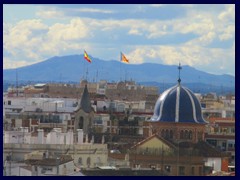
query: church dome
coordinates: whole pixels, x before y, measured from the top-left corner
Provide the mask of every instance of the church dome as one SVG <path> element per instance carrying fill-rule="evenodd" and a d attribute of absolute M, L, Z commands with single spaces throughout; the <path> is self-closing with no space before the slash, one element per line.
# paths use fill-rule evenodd
<path fill-rule="evenodd" d="M 181 86 L 180 81 L 179 82 L 176 86 L 175 86 L 168 89 L 162 93 L 162 94 L 158 99 L 155 105 L 154 111 L 154 115 L 152 116 L 150 121 L 170 122 L 191 123 L 199 123 L 203 124 L 208 123 L 202 118 L 201 106 L 199 101 L 192 91 L 185 87 Z"/>

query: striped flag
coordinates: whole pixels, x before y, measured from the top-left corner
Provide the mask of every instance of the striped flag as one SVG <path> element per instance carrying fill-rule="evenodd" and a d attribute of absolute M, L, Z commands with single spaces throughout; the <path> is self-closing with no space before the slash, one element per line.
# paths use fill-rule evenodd
<path fill-rule="evenodd" d="M 84 57 L 90 64 L 92 62 L 86 51 L 84 49 Z"/>
<path fill-rule="evenodd" d="M 121 51 L 121 61 L 127 63 L 129 63 L 129 61 Z"/>

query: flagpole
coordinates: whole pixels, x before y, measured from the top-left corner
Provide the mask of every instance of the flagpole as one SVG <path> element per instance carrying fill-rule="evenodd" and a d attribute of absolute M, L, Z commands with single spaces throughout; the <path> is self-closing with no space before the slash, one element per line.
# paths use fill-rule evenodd
<path fill-rule="evenodd" d="M 121 82 L 121 71 L 122 61 L 121 63 L 122 56 L 122 52 L 120 52 L 120 64 L 119 69 L 120 67 L 119 71 L 120 69 L 119 76 L 120 74 L 120 78 L 119 82 Z"/>
<path fill-rule="evenodd" d="M 83 74 L 83 81 L 85 78 L 86 66 L 86 64 L 84 60 L 83 63 L 83 67 L 84 65 Z"/>
<path fill-rule="evenodd" d="M 127 72 L 125 68 L 125 83 L 127 79 Z"/>
<path fill-rule="evenodd" d="M 88 65 L 87 63 L 87 68 L 86 75 L 86 79 L 88 82 Z"/>

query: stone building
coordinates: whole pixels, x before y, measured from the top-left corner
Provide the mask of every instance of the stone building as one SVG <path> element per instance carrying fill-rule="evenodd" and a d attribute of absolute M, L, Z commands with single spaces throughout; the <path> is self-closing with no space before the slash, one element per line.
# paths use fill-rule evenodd
<path fill-rule="evenodd" d="M 75 133 L 77 129 L 83 129 L 83 132 L 86 134 L 91 133 L 92 129 L 94 114 L 95 114 L 94 110 L 91 105 L 90 99 L 87 87 L 87 85 L 86 84 L 82 95 L 81 100 L 79 105 L 75 111 L 74 131 Z"/>

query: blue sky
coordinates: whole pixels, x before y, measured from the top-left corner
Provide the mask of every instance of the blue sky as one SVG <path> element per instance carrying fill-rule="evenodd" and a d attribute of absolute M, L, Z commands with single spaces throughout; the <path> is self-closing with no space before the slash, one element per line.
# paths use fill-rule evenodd
<path fill-rule="evenodd" d="M 119 5 L 107 4 L 68 4 L 60 5 L 56 4 L 48 5 L 25 5 L 3 4 L 3 69 L 21 67 L 43 61 L 54 56 L 61 56 L 75 54 L 83 54 L 84 48 L 90 56 L 106 60 L 119 60 L 119 54 L 121 50 L 130 61 L 131 64 L 138 64 L 147 62 L 173 65 L 177 65 L 180 61 L 182 65 L 189 65 L 203 71 L 215 74 L 228 74 L 235 75 L 235 4 L 217 4 L 213 5 L 209 4 L 204 5 L 190 4 L 168 4 L 123 4 Z"/>

